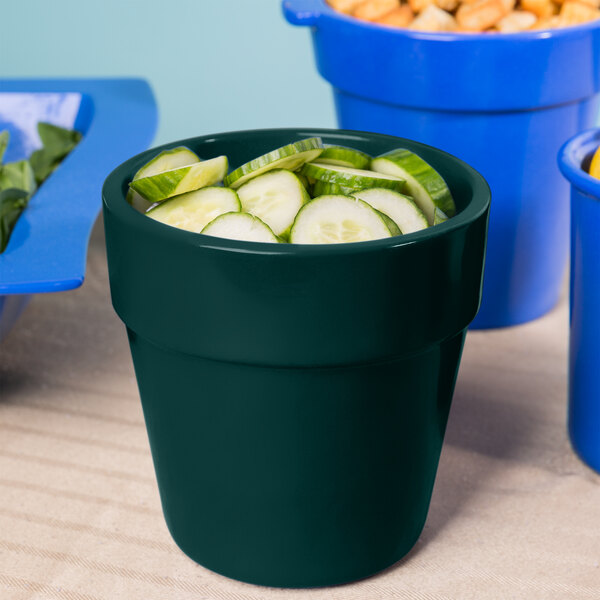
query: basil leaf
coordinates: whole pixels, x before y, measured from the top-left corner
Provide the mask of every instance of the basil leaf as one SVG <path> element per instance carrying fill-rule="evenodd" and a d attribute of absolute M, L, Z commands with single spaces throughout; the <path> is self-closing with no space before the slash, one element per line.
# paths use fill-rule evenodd
<path fill-rule="evenodd" d="M 0 191 L 0 253 L 4 251 L 8 243 L 11 234 L 16 222 L 28 203 L 28 194 L 23 190 L 13 188 L 9 188 L 4 190 Z"/>

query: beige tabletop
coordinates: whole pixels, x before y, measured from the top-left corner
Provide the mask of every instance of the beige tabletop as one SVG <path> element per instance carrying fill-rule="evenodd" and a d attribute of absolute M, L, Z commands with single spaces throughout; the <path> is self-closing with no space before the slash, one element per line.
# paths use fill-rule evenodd
<path fill-rule="evenodd" d="M 175 547 L 164 524 L 125 332 L 110 306 L 102 228 L 98 223 L 92 236 L 86 283 L 77 291 L 36 296 L 0 348 L 0 599 L 5 600 L 193 600 L 357 599 L 474 600 L 497 599 L 600 600 L 600 477 L 575 458 L 565 433 L 567 312 L 566 296 L 549 315 L 528 325 L 490 332 L 469 332 L 428 518 L 419 542 L 404 560 L 377 576 L 346 586 L 309 590 L 275 590 L 232 581 L 196 565 Z"/>

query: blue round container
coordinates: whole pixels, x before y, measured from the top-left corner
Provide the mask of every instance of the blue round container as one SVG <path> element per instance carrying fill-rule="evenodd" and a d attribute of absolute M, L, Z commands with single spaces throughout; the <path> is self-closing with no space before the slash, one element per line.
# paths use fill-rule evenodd
<path fill-rule="evenodd" d="M 324 0 L 284 0 L 283 13 L 291 24 L 311 26 L 318 71 L 333 87 L 338 121 L 341 128 L 386 133 L 414 139 L 440 148 L 463 159 L 483 174 L 493 191 L 482 305 L 472 327 L 487 328 L 515 325 L 541 316 L 557 303 L 568 254 L 569 226 L 568 187 L 556 167 L 555 158 L 561 145 L 578 131 L 594 125 L 600 102 L 600 21 L 577 27 L 506 35 L 431 33 L 390 28 L 358 20 L 333 11 Z"/>
<path fill-rule="evenodd" d="M 570 313 L 569 376 L 569 432 L 573 448 L 589 466 L 600 472 L 600 380 L 598 373 L 600 366 L 600 180 L 590 177 L 587 172 L 592 154 L 600 145 L 600 128 L 581 133 L 565 144 L 559 154 L 559 167 L 571 185 L 571 252 Z"/>

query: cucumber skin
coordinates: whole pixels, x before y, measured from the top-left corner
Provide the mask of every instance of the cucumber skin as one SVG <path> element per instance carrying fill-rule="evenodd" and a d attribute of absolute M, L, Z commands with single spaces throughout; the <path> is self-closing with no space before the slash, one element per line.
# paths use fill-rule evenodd
<path fill-rule="evenodd" d="M 144 198 L 152 202 L 159 202 L 171 197 L 215 184 L 222 180 L 227 168 L 227 157 L 221 156 L 191 165 L 163 172 L 156 175 L 138 179 L 130 182 L 129 187 L 140 194 Z M 212 173 L 206 173 L 206 177 L 201 184 L 187 189 L 181 189 L 181 184 L 189 174 L 193 174 L 196 169 L 199 177 L 204 166 L 210 161 L 217 161 L 218 158 L 222 164 Z"/>
<path fill-rule="evenodd" d="M 129 184 L 130 188 L 139 194 L 145 199 L 152 202 L 163 200 L 171 196 L 190 169 L 190 167 L 183 167 L 159 174 L 162 177 L 152 176 L 135 180 Z"/>
<path fill-rule="evenodd" d="M 135 180 L 156 174 L 175 168 L 179 168 L 184 166 L 188 166 L 201 160 L 198 155 L 188 148 L 184 146 L 178 146 L 178 147 L 163 151 L 158 154 L 139 169 L 132 179 Z M 154 172 L 153 166 L 160 160 L 169 157 L 180 155 L 181 154 L 186 154 L 190 159 L 190 161 L 175 167 Z M 149 169 L 151 171 L 150 175 L 146 174 Z"/>
<path fill-rule="evenodd" d="M 355 191 L 372 187 L 378 187 L 395 190 L 399 192 L 403 192 L 405 185 L 405 180 L 401 178 L 392 179 L 384 178 L 378 178 L 379 173 L 367 171 L 364 174 L 358 175 L 335 170 L 335 165 L 322 165 L 312 163 L 305 163 L 300 171 L 300 173 L 308 177 L 328 183 L 332 183 L 346 188 L 350 188 Z"/>
<path fill-rule="evenodd" d="M 363 188 L 353 188 L 319 180 L 316 179 L 312 187 L 312 194 L 313 198 L 324 195 L 344 195 L 349 196 Z"/>
<path fill-rule="evenodd" d="M 449 218 L 441 209 L 436 207 L 434 214 L 433 225 L 437 225 L 442 223 L 448 220 Z"/>
<path fill-rule="evenodd" d="M 224 179 L 224 186 L 237 188 L 253 178 L 248 176 L 257 171 L 256 176 L 263 174 L 269 170 L 269 165 L 273 164 L 273 169 L 279 168 L 276 163 L 284 159 L 291 158 L 302 153 L 307 152 L 315 151 L 308 160 L 314 160 L 323 150 L 322 138 L 314 137 L 298 141 L 278 148 L 260 156 L 242 165 L 227 175 Z M 293 171 L 298 169 L 303 165 L 302 161 Z"/>
<path fill-rule="evenodd" d="M 393 219 L 383 212 L 376 209 L 372 209 L 376 211 L 385 223 L 390 232 L 392 236 L 402 235 L 402 232 L 399 227 Z"/>
<path fill-rule="evenodd" d="M 360 169 L 368 169 L 371 161 L 372 157 L 365 153 L 352 148 L 335 145 L 326 145 L 323 151 L 319 157 L 319 161 L 323 163 L 350 167 Z"/>
<path fill-rule="evenodd" d="M 456 209 L 455 204 L 449 189 L 445 181 L 433 167 L 423 159 L 416 154 L 406 149 L 399 148 L 379 156 L 372 161 L 371 165 L 374 170 L 378 170 L 379 160 L 388 160 L 399 167 L 417 181 L 423 188 L 430 197 L 434 206 L 439 208 L 449 217 L 456 215 Z M 411 189 L 413 185 L 408 179 L 406 186 L 408 191 L 414 198 L 415 196 Z"/>

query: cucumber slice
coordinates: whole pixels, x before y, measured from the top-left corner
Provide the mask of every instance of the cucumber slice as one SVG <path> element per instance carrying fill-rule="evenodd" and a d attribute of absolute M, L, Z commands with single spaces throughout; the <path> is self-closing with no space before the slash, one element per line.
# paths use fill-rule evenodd
<path fill-rule="evenodd" d="M 266 223 L 277 236 L 286 236 L 299 210 L 310 198 L 306 190 L 296 175 L 290 171 L 282 169 L 270 171 L 254 178 L 237 189 L 243 211 L 251 214 L 259 218 Z"/>
<path fill-rule="evenodd" d="M 397 224 L 401 231 L 405 234 L 428 228 L 428 223 L 425 216 L 412 199 L 404 195 L 394 191 L 380 188 L 372 188 L 352 193 L 353 196 L 359 198 L 367 203 L 375 209 L 387 215 Z"/>
<path fill-rule="evenodd" d="M 139 193 L 142 197 L 151 202 L 159 202 L 168 198 L 205 187 L 213 185 L 218 182 L 222 181 L 227 169 L 228 162 L 226 156 L 219 156 L 213 159 L 197 162 L 193 164 L 169 170 L 153 175 L 134 180 L 129 184 L 131 189 Z"/>
<path fill-rule="evenodd" d="M 311 187 L 311 184 L 306 177 L 298 173 L 295 173 L 299 180 L 302 184 L 308 193 L 310 193 L 309 191 Z"/>
<path fill-rule="evenodd" d="M 258 218 L 247 213 L 236 212 L 232 212 L 221 215 L 208 224 L 201 233 L 207 235 L 236 240 L 273 243 L 279 243 L 278 239 L 267 225 Z"/>
<path fill-rule="evenodd" d="M 397 149 L 373 159 L 370 167 L 377 172 L 398 176 L 406 179 L 406 188 L 408 192 L 427 217 L 429 224 L 433 224 L 435 208 L 439 208 L 450 217 L 455 215 L 456 211 L 455 205 L 449 189 L 442 177 L 425 161 L 417 155 L 406 149 Z"/>
<path fill-rule="evenodd" d="M 436 207 L 434 214 L 433 226 L 444 222 L 448 220 L 449 218 L 441 209 L 437 208 Z"/>
<path fill-rule="evenodd" d="M 366 203 L 359 199 L 339 195 L 319 196 L 301 208 L 295 220 L 290 235 L 290 242 L 300 244 L 324 244 L 354 242 L 358 242 L 391 237 L 391 233 L 381 216 Z"/>
<path fill-rule="evenodd" d="M 201 160 L 198 155 L 186 147 L 182 146 L 161 152 L 137 171 L 133 178 L 133 180 L 151 176 L 170 170 L 185 166 L 191 165 Z"/>
<path fill-rule="evenodd" d="M 126 197 L 126 201 L 135 209 L 139 212 L 145 213 L 155 204 L 151 202 L 142 197 L 141 195 L 130 188 L 127 193 Z"/>
<path fill-rule="evenodd" d="M 273 169 L 286 169 L 293 171 L 299 168 L 306 162 L 313 160 L 319 156 L 324 148 L 321 139 L 317 137 L 309 138 L 284 146 L 254 159 L 231 172 L 225 179 L 225 185 L 229 187 L 237 188 L 253 178 Z"/>
<path fill-rule="evenodd" d="M 396 176 L 371 171 L 326 164 L 318 162 L 305 163 L 300 172 L 308 177 L 312 177 L 322 181 L 356 189 L 363 189 L 373 187 L 380 187 L 402 191 L 404 187 L 405 183 L 404 179 Z"/>
<path fill-rule="evenodd" d="M 137 171 L 133 178 L 133 180 L 151 176 L 169 170 L 189 165 L 200 161 L 199 157 L 187 147 L 182 146 L 161 152 Z M 134 208 L 140 212 L 146 212 L 153 204 L 145 199 L 138 193 L 129 188 L 126 199 Z"/>
<path fill-rule="evenodd" d="M 397 224 L 388 216 L 384 213 L 378 210 L 374 209 L 377 214 L 381 217 L 386 225 L 392 236 L 402 235 L 401 231 Z"/>
<path fill-rule="evenodd" d="M 312 189 L 312 194 L 314 198 L 323 195 L 345 195 L 350 196 L 361 188 L 357 188 L 348 187 L 320 180 L 315 180 Z"/>
<path fill-rule="evenodd" d="M 146 214 L 153 219 L 171 226 L 198 233 L 202 231 L 206 225 L 222 214 L 241 211 L 241 207 L 239 199 L 235 191 L 229 188 L 217 187 L 206 187 L 201 189 L 179 195 L 164 201 L 149 210 Z"/>
<path fill-rule="evenodd" d="M 319 162 L 323 163 L 360 169 L 368 169 L 371 159 L 369 155 L 354 149 L 342 146 L 326 145 L 319 157 Z"/>

